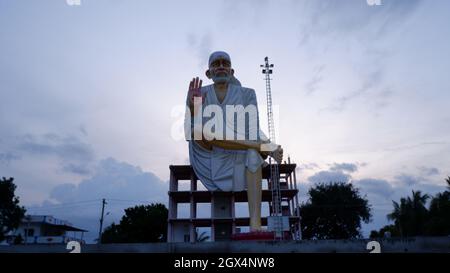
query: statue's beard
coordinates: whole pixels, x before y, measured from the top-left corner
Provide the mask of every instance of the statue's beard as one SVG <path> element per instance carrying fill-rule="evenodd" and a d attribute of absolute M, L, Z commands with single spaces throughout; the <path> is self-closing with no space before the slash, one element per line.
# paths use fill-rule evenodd
<path fill-rule="evenodd" d="M 217 84 L 229 83 L 227 82 L 229 82 L 231 78 L 231 74 L 221 72 L 216 75 L 217 74 L 213 73 L 212 78 L 213 82 Z"/>

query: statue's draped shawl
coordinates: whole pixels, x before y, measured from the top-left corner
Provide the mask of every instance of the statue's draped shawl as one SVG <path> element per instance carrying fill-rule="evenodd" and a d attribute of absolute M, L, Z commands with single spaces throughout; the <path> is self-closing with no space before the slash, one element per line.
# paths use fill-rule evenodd
<path fill-rule="evenodd" d="M 213 146 L 212 150 L 205 149 L 193 140 L 189 140 L 189 156 L 190 162 L 197 176 L 206 188 L 211 191 L 242 191 L 247 188 L 245 174 L 246 169 L 255 172 L 265 162 L 258 152 L 252 149 L 246 150 L 227 150 Z M 227 93 L 222 103 L 219 103 L 212 84 L 201 88 L 202 95 L 206 93 L 206 98 L 203 104 L 203 109 L 209 105 L 217 105 L 222 109 L 224 122 L 224 131 L 227 123 L 226 121 L 226 105 L 241 105 L 245 107 L 248 105 L 253 105 L 257 108 L 257 103 L 255 91 L 253 89 L 242 87 L 236 84 L 229 84 Z M 256 110 L 256 117 L 249 115 L 246 120 L 245 137 L 247 140 L 252 130 L 256 130 L 256 140 L 267 139 L 259 127 L 259 115 Z M 194 118 L 192 118 L 190 123 L 185 121 L 185 135 L 190 137 L 194 122 Z M 212 118 L 203 118 L 203 124 Z M 256 122 L 247 122 L 253 118 L 257 119 Z M 257 126 L 257 128 L 253 128 L 248 125 Z M 186 119 L 190 118 L 187 112 Z M 185 104 L 188 105 L 188 100 Z"/>

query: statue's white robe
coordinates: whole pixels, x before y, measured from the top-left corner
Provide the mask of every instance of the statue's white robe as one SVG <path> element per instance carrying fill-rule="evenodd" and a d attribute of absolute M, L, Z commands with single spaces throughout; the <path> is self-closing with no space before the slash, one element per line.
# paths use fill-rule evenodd
<path fill-rule="evenodd" d="M 190 162 L 197 176 L 206 188 L 211 191 L 242 191 L 247 188 L 245 175 L 246 169 L 254 173 L 261 165 L 267 164 L 258 152 L 252 149 L 246 150 L 227 150 L 213 146 L 213 150 L 207 150 L 194 141 L 189 139 L 189 156 Z M 205 86 L 201 88 L 202 95 L 206 93 L 206 98 L 203 104 L 203 110 L 209 105 L 216 105 L 222 109 L 224 125 L 223 127 L 225 139 L 226 126 L 232 123 L 226 121 L 226 105 L 241 105 L 245 107 L 249 105 L 253 105 L 257 108 L 257 101 L 255 91 L 252 89 L 233 84 L 230 84 L 222 104 L 218 100 L 213 85 Z M 255 140 L 268 139 L 259 128 L 259 115 L 256 110 L 256 116 L 248 115 L 245 128 L 245 139 Z M 185 126 L 185 132 L 186 136 L 192 136 L 191 131 L 193 129 L 194 119 L 189 117 L 189 113 L 187 110 Z M 207 118 L 203 117 L 203 126 L 211 117 Z M 257 134 L 251 134 L 252 130 L 256 130 Z M 256 122 L 249 122 L 250 119 L 256 119 Z M 236 126 L 232 130 L 237 133 Z M 213 113 L 212 118 L 216 117 Z M 256 135 L 256 139 L 252 136 Z M 187 106 L 189 101 L 186 101 Z"/>

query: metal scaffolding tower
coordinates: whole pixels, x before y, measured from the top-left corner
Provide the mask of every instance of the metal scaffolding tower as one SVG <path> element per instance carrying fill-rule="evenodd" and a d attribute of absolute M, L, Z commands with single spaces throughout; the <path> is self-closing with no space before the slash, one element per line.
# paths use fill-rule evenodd
<path fill-rule="evenodd" d="M 284 239 L 282 209 L 280 187 L 280 183 L 279 164 L 275 160 L 270 157 L 269 159 L 270 169 L 270 181 L 272 193 L 271 212 L 271 217 L 273 220 L 273 226 L 275 233 L 275 239 L 282 240 Z M 263 67 L 262 72 L 265 76 L 266 88 L 267 110 L 268 124 L 269 138 L 272 143 L 276 143 L 275 134 L 275 130 L 273 112 L 270 79 L 271 81 L 270 74 L 272 74 L 274 65 L 269 63 L 268 57 L 265 57 L 265 64 L 260 66 Z"/>

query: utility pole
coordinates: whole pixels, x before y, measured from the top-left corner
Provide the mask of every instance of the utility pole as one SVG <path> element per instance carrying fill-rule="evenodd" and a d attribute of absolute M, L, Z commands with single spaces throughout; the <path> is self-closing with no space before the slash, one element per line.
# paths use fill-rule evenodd
<path fill-rule="evenodd" d="M 105 198 L 103 198 L 102 201 L 102 206 L 100 222 L 99 235 L 98 240 L 98 244 L 101 244 L 102 230 L 103 226 L 104 214 L 104 209 L 106 204 L 107 204 L 105 200 Z"/>

